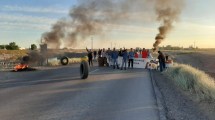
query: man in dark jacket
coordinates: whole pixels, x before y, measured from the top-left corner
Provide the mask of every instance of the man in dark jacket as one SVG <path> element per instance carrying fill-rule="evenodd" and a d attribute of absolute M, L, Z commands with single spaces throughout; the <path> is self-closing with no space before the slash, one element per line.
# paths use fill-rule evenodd
<path fill-rule="evenodd" d="M 123 53 L 122 48 L 120 48 L 118 56 L 122 57 L 123 56 L 122 53 Z"/>
<path fill-rule="evenodd" d="M 93 57 L 92 53 L 93 54 L 91 50 L 87 50 L 89 49 L 87 47 L 86 49 L 88 53 L 87 55 L 88 57 L 88 62 L 90 67 L 90 65 L 93 66 L 93 62 L 92 61 Z"/>
<path fill-rule="evenodd" d="M 158 51 L 159 56 L 158 54 L 158 56 L 160 69 L 161 73 L 166 67 L 165 62 L 165 58 L 164 54 L 160 51 Z"/>
<path fill-rule="evenodd" d="M 98 57 L 101 57 L 102 50 L 100 48 L 98 51 Z"/>
<path fill-rule="evenodd" d="M 118 53 L 115 49 L 115 47 L 112 52 L 111 57 L 113 61 L 113 67 L 115 70 L 115 64 L 117 67 L 117 69 L 119 69 L 118 62 Z"/>
<path fill-rule="evenodd" d="M 94 56 L 93 54 L 94 57 L 94 60 L 96 60 L 97 52 L 95 49 L 93 52 Z"/>
<path fill-rule="evenodd" d="M 123 48 L 125 49 L 122 51 L 122 58 L 123 56 L 121 69 L 122 71 L 124 66 L 124 70 L 126 70 L 127 58 L 128 60 L 128 54 L 127 49 Z"/>
<path fill-rule="evenodd" d="M 110 66 L 112 63 L 111 54 L 112 52 L 109 47 L 108 50 L 106 52 L 107 58 Z"/>
<path fill-rule="evenodd" d="M 135 52 L 134 54 L 133 48 L 131 48 L 129 53 L 128 54 L 129 61 L 128 66 L 129 69 L 131 64 L 131 68 L 133 68 L 133 64 L 134 58 Z"/>

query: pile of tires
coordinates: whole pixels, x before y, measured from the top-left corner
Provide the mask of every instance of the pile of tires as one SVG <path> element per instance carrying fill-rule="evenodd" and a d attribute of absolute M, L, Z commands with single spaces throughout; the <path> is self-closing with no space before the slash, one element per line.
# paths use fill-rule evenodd
<path fill-rule="evenodd" d="M 104 58 L 103 57 L 99 57 L 98 60 L 98 65 L 99 67 L 103 67 L 104 65 Z"/>
<path fill-rule="evenodd" d="M 104 61 L 105 66 L 109 67 L 109 63 L 107 62 L 107 58 L 105 56 Z"/>
<path fill-rule="evenodd" d="M 23 62 L 29 62 L 30 61 L 30 57 L 28 56 L 24 56 L 22 59 Z"/>

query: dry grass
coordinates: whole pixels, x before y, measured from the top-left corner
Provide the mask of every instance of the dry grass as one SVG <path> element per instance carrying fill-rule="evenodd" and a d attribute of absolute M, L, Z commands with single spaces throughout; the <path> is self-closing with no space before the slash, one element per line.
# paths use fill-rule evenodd
<path fill-rule="evenodd" d="M 192 67 L 188 65 L 181 64 L 177 64 L 173 67 L 168 69 L 164 74 L 165 74 L 171 78 L 176 84 L 185 90 L 187 90 L 196 94 L 198 99 L 201 100 L 215 100 L 215 80 L 204 72 Z"/>
<path fill-rule="evenodd" d="M 28 51 L 29 50 L 0 50 L 0 54 L 22 54 L 26 55 Z"/>
<path fill-rule="evenodd" d="M 0 55 L 6 57 L 4 58 L 12 61 L 17 60 L 17 59 L 26 55 L 27 55 L 28 51 L 29 50 L 0 50 Z"/>

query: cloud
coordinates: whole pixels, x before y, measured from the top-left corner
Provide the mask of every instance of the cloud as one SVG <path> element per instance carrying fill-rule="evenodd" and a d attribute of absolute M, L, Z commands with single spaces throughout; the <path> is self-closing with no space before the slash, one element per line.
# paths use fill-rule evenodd
<path fill-rule="evenodd" d="M 20 22 L 35 23 L 41 23 L 48 24 L 53 23 L 58 19 L 54 18 L 42 17 L 27 15 L 19 14 L 10 14 L 0 13 L 0 21 L 15 21 Z"/>
<path fill-rule="evenodd" d="M 11 30 L 15 29 L 26 30 L 33 29 L 31 30 L 36 30 L 49 31 L 52 24 L 53 24 L 59 19 L 55 18 L 41 17 L 28 15 L 20 14 L 10 14 L 0 13 L 0 22 L 1 30 Z M 109 24 L 108 23 L 107 28 L 111 28 L 106 30 L 109 31 L 121 32 L 134 33 L 140 33 L 151 32 L 155 30 L 152 28 L 147 28 L 143 26 L 129 25 L 123 24 L 125 25 L 113 24 Z"/>
<path fill-rule="evenodd" d="M 42 7 L 38 7 L 22 6 L 15 6 L 5 5 L 7 6 L 3 6 L 1 9 L 4 11 L 8 11 L 19 12 L 23 12 L 38 13 L 48 13 L 63 14 L 67 14 L 68 12 L 68 10 L 64 9 L 57 9 L 53 7 L 44 7 L 46 8 Z"/>
<path fill-rule="evenodd" d="M 180 29 L 182 31 L 192 31 L 190 32 L 194 34 L 207 33 L 214 33 L 215 31 L 215 26 L 213 25 L 204 24 L 200 23 L 190 22 L 182 22 L 178 24 L 177 29 Z"/>
<path fill-rule="evenodd" d="M 20 23 L 8 22 L 0 22 L 1 30 L 1 31 L 8 30 L 18 30 L 16 29 L 21 30 L 45 30 L 43 31 L 49 30 L 50 25 L 49 27 L 49 25 L 39 24 L 24 23 Z"/>
<path fill-rule="evenodd" d="M 32 29 L 43 30 L 47 30 L 47 28 L 50 28 L 51 24 L 54 24 L 55 23 L 57 19 L 53 18 L 41 17 L 36 16 L 32 16 L 20 14 L 5 14 L 0 13 L 0 22 L 1 30 L 8 29 L 6 30 L 19 28 L 22 29 Z"/>

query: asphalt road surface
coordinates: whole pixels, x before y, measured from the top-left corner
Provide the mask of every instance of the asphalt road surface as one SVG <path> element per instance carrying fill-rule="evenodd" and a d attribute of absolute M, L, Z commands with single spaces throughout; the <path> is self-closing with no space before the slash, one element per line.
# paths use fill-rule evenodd
<path fill-rule="evenodd" d="M 0 72 L 0 120 L 158 120 L 159 118 L 158 114 L 159 114 L 149 73 L 147 70 L 139 69 L 131 69 L 124 71 L 118 70 L 114 70 L 110 68 L 101 68 L 95 67 L 91 68 L 89 78 L 86 80 L 81 80 L 79 76 L 79 65 L 73 65 L 71 66 L 50 68 L 41 68 L 40 70 L 28 72 Z"/>

